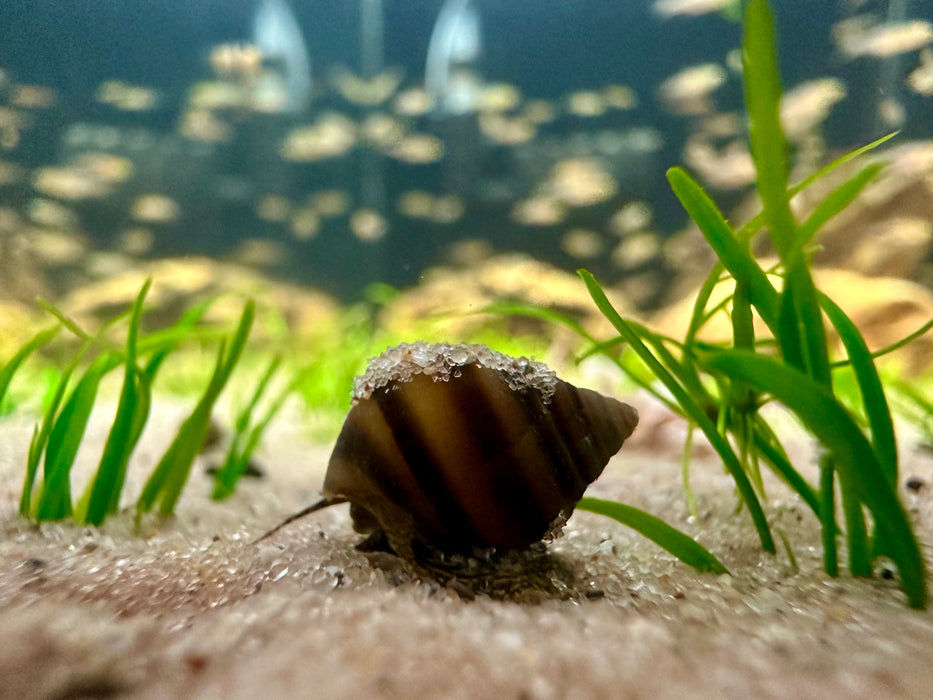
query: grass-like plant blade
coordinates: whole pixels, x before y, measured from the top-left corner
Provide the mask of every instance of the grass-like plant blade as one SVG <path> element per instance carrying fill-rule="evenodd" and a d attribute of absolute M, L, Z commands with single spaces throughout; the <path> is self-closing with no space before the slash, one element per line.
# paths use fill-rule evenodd
<path fill-rule="evenodd" d="M 207 297 L 186 310 L 174 325 L 139 337 L 137 342 L 138 353 L 144 355 L 151 352 L 160 357 L 157 363 L 172 351 L 181 340 L 194 340 L 208 338 L 221 338 L 226 335 L 226 331 L 218 328 L 208 328 L 198 329 L 193 327 L 209 309 L 212 304 L 216 301 L 216 297 Z M 151 376 L 155 374 L 153 369 Z"/>
<path fill-rule="evenodd" d="M 124 380 L 113 424 L 107 438 L 96 474 L 91 484 L 85 513 L 77 513 L 79 519 L 98 526 L 109 512 L 111 503 L 118 502 L 120 491 L 124 482 L 127 464 L 141 434 L 140 413 L 148 404 L 148 400 L 140 398 L 139 393 L 149 391 L 148 382 L 136 367 L 137 353 L 137 342 L 143 302 L 151 284 L 151 279 L 147 279 L 138 294 L 132 309 L 127 337 Z"/>
<path fill-rule="evenodd" d="M 868 578 L 872 575 L 871 553 L 868 541 L 867 528 L 861 503 L 858 497 L 850 487 L 843 480 L 842 487 L 842 502 L 844 515 L 846 523 L 846 533 L 849 552 L 849 570 L 853 576 Z"/>
<path fill-rule="evenodd" d="M 237 484 L 249 465 L 251 457 L 260 440 L 263 424 L 262 428 L 256 427 L 246 436 L 230 447 L 223 465 L 216 471 L 214 488 L 211 495 L 212 500 L 223 500 L 231 496 L 234 492 Z"/>
<path fill-rule="evenodd" d="M 815 182 L 825 177 L 837 169 L 863 154 L 876 148 L 900 133 L 895 131 L 859 148 L 845 154 L 813 173 L 791 187 L 788 191 L 788 198 L 791 198 L 808 187 Z M 740 240 L 748 240 L 764 226 L 766 222 L 764 212 L 760 212 L 740 228 L 737 235 Z"/>
<path fill-rule="evenodd" d="M 863 337 L 855 325 L 835 302 L 825 295 L 820 294 L 820 303 L 824 311 L 836 330 L 846 350 L 848 358 L 856 377 L 862 397 L 862 403 L 871 431 L 874 450 L 892 488 L 897 489 L 898 457 L 892 415 L 872 356 Z"/>
<path fill-rule="evenodd" d="M 38 465 L 41 454 L 41 443 L 42 439 L 41 434 L 40 425 L 36 423 L 30 441 L 27 457 L 27 466 L 19 504 L 19 512 L 22 516 L 29 517 L 33 511 L 32 505 L 33 501 L 33 489 L 38 469 Z M 47 424 L 43 421 L 43 427 Z"/>
<path fill-rule="evenodd" d="M 238 416 L 235 425 L 235 434 L 224 464 L 215 474 L 215 485 L 211 496 L 215 500 L 220 500 L 232 494 L 238 481 L 243 474 L 253 452 L 257 446 L 262 433 L 277 411 L 284 403 L 287 393 L 281 392 L 260 421 L 249 431 L 252 415 L 268 385 L 281 363 L 281 357 L 276 355 L 272 360 L 258 382 L 251 399 Z"/>
<path fill-rule="evenodd" d="M 59 520 L 72 514 L 71 493 L 69 479 L 71 469 L 96 397 L 98 386 L 104 375 L 117 366 L 119 360 L 109 353 L 104 353 L 95 360 L 86 371 L 63 407 L 50 433 L 45 452 L 43 482 L 36 513 L 38 520 Z"/>
<path fill-rule="evenodd" d="M 767 326 L 774 332 L 776 328 L 779 307 L 778 294 L 765 273 L 751 255 L 747 246 L 740 241 L 719 209 L 698 183 L 690 177 L 682 167 L 673 167 L 666 172 L 671 187 L 690 217 L 697 225 L 723 265 L 736 280 L 742 280 L 748 287 L 750 300 Z"/>
<path fill-rule="evenodd" d="M 629 379 L 675 412 L 680 412 L 679 407 L 667 397 L 657 391 L 653 385 L 631 367 L 624 363 L 616 353 L 610 351 L 624 342 L 622 338 L 615 338 L 604 341 L 597 341 L 578 321 L 567 315 L 546 307 L 510 302 L 495 302 L 483 308 L 483 312 L 507 315 L 521 315 L 563 325 L 591 344 L 588 348 L 579 354 L 576 361 L 580 361 L 592 355 L 602 354 L 615 364 Z"/>
<path fill-rule="evenodd" d="M 580 269 L 578 273 L 584 281 L 592 298 L 602 313 L 626 340 L 632 348 L 675 397 L 689 420 L 693 421 L 704 433 L 723 461 L 736 483 L 738 489 L 748 508 L 765 552 L 775 552 L 775 544 L 758 498 L 739 461 L 725 437 L 718 432 L 715 425 L 700 406 L 643 343 L 631 326 L 614 309 L 596 279 L 588 271 Z"/>
<path fill-rule="evenodd" d="M 820 457 L 820 486 L 819 490 L 820 506 L 817 514 L 821 522 L 821 538 L 823 546 L 823 560 L 825 572 L 832 577 L 838 576 L 838 561 L 836 540 L 837 532 L 835 525 L 835 471 L 831 457 L 825 454 Z"/>
<path fill-rule="evenodd" d="M 924 608 L 927 601 L 924 564 L 909 520 L 873 448 L 848 412 L 828 389 L 816 383 L 801 372 L 772 358 L 738 350 L 720 350 L 704 356 L 702 360 L 704 366 L 750 382 L 760 391 L 769 393 L 790 408 L 829 451 L 833 458 L 833 464 L 842 479 L 850 484 L 857 496 L 870 510 L 877 528 L 883 534 L 888 554 L 898 566 L 903 588 L 912 607 Z"/>
<path fill-rule="evenodd" d="M 785 289 L 781 296 L 778 327 L 775 333 L 787 361 L 807 371 L 810 375 L 827 384 L 831 381 L 825 333 L 811 277 L 802 255 L 801 235 L 790 209 L 787 188 L 788 171 L 787 145 L 780 121 L 781 88 L 772 13 L 766 0 L 751 0 L 746 7 L 743 51 L 744 81 L 751 150 L 756 170 L 756 182 L 773 243 L 786 269 Z M 832 198 L 818 213 L 828 218 L 831 206 L 840 203 Z"/>
<path fill-rule="evenodd" d="M 88 341 L 92 340 L 92 336 L 51 302 L 40 296 L 35 299 L 38 306 L 54 317 L 67 329 L 78 338 L 84 341 Z"/>
<path fill-rule="evenodd" d="M 38 466 L 51 434 L 59 408 L 67 390 L 72 374 L 88 350 L 100 337 L 113 322 L 109 322 L 102 327 L 95 337 L 86 337 L 81 346 L 65 369 L 60 374 L 39 427 L 34 430 L 28 451 L 26 472 L 18 512 L 27 517 L 33 514 L 33 488 L 38 471 Z M 69 328 L 72 321 L 59 312 L 58 317 L 67 321 L 64 326 Z"/>
<path fill-rule="evenodd" d="M 807 351 L 804 344 L 804 336 L 806 329 L 803 325 L 799 311 L 800 306 L 795 299 L 795 287 L 785 277 L 785 287 L 780 296 L 780 310 L 778 320 L 778 325 L 775 332 L 784 361 L 804 372 L 808 371 Z"/>
<path fill-rule="evenodd" d="M 775 248 L 783 259 L 794 246 L 797 233 L 787 194 L 788 176 L 789 171 L 786 140 L 780 122 L 781 87 L 773 18 L 767 0 L 749 0 L 745 14 L 743 52 L 743 73 L 746 108 L 749 120 L 750 149 L 756 170 L 756 184 Z"/>
<path fill-rule="evenodd" d="M 831 387 L 831 369 L 829 361 L 826 333 L 812 276 L 802 255 L 798 252 L 792 261 L 786 262 L 785 288 L 781 295 L 781 307 L 778 330 L 778 339 L 785 361 L 803 371 L 827 387 Z"/>
<path fill-rule="evenodd" d="M 209 401 L 209 397 L 206 393 L 192 413 L 183 423 L 175 437 L 144 486 L 136 505 L 137 513 L 149 512 L 158 500 L 164 505 L 160 508 L 164 514 L 170 514 L 178 495 L 173 498 L 168 497 L 168 484 L 170 479 L 177 483 L 182 483 L 186 480 L 191 464 L 204 441 L 208 430 L 210 413 L 208 407 L 213 404 Z M 177 488 L 179 495 L 181 489 Z"/>
<path fill-rule="evenodd" d="M 41 427 L 34 431 L 28 452 L 26 473 L 19 506 L 20 513 L 28 518 L 33 512 L 33 488 L 37 474 L 39 462 L 48 442 L 59 407 L 67 389 L 72 374 L 91 346 L 99 342 L 108 329 L 129 312 L 117 316 L 106 322 L 93 337 L 83 330 L 71 319 L 49 302 L 39 299 L 38 303 L 61 322 L 61 324 L 83 339 L 81 346 L 60 376 L 42 420 Z"/>
<path fill-rule="evenodd" d="M 660 362 L 670 373 L 676 381 L 693 400 L 697 407 L 707 416 L 716 408 L 716 402 L 711 396 L 703 384 L 695 365 L 687 359 L 679 361 L 666 346 L 663 339 L 636 322 L 629 320 L 625 322 L 632 332 L 642 341 L 650 345 Z"/>
<path fill-rule="evenodd" d="M 36 303 L 43 309 L 54 317 L 67 329 L 71 332 L 87 346 L 96 345 L 119 356 L 123 351 L 105 338 L 108 330 L 126 317 L 131 313 L 131 307 L 109 319 L 93 334 L 81 328 L 77 322 L 66 314 L 51 302 L 38 296 Z"/>
<path fill-rule="evenodd" d="M 149 334 L 137 340 L 137 353 L 145 346 L 147 350 L 155 350 L 140 374 L 137 375 L 136 404 L 133 415 L 133 421 L 129 437 L 130 443 L 134 445 L 138 442 L 149 415 L 151 404 L 151 388 L 159 369 L 166 358 L 174 349 L 181 340 L 189 340 L 195 337 L 204 338 L 202 334 L 195 333 L 194 326 L 215 301 L 217 297 L 208 297 L 186 310 L 178 322 L 169 328 Z M 111 491 L 111 499 L 107 511 L 108 515 L 117 512 L 125 474 L 125 468 L 118 476 L 118 481 Z M 211 338 L 218 333 L 213 329 L 209 329 Z"/>
<path fill-rule="evenodd" d="M 734 436 L 738 446 L 740 460 L 761 497 L 765 499 L 765 491 L 758 464 L 753 425 L 757 407 L 757 398 L 753 389 L 746 383 L 736 379 L 730 379 L 726 388 L 723 392 L 725 399 L 724 413 L 729 414 L 725 416 L 731 424 L 730 429 Z M 736 280 L 732 303 L 731 317 L 733 332 L 733 347 L 753 350 L 755 346 L 755 336 L 752 310 L 749 298 L 747 283 L 743 280 Z"/>
<path fill-rule="evenodd" d="M 855 325 L 829 297 L 821 294 L 820 301 L 824 311 L 837 331 L 845 348 L 862 396 L 862 403 L 871 431 L 872 444 L 876 455 L 892 489 L 896 492 L 898 479 L 898 457 L 892 415 L 871 354 L 861 334 Z M 855 576 L 871 576 L 871 563 L 864 519 L 859 501 L 848 493 L 843 482 L 843 505 L 846 516 L 850 555 L 850 570 Z M 886 547 L 885 542 L 876 542 L 882 549 Z"/>
<path fill-rule="evenodd" d="M 770 427 L 760 415 L 756 415 L 754 426 L 755 447 L 776 472 L 807 504 L 815 514 L 819 514 L 820 506 L 817 492 L 792 465 L 776 437 Z"/>
<path fill-rule="evenodd" d="M 72 373 L 89 346 L 89 343 L 85 343 L 59 378 L 57 385 L 41 422 L 41 427 L 37 426 L 33 433 L 30 443 L 27 459 L 27 467 L 19 507 L 20 513 L 25 516 L 30 516 L 33 512 L 33 489 L 43 451 L 48 441 L 59 407 L 67 389 Z"/>
<path fill-rule="evenodd" d="M 685 338 L 684 345 L 689 346 L 695 343 L 697 334 L 708 318 L 707 305 L 716 286 L 720 281 L 725 268 L 721 263 L 717 261 L 699 290 L 695 299 L 687 332 Z"/>
<path fill-rule="evenodd" d="M 209 427 L 210 413 L 214 398 L 209 391 L 202 398 L 190 416 L 184 421 L 177 434 L 146 483 L 137 502 L 137 513 L 148 512 L 159 501 L 160 511 L 165 515 L 171 514 L 190 471 L 191 465 L 205 439 Z"/>
<path fill-rule="evenodd" d="M 788 558 L 788 562 L 794 574 L 799 573 L 799 568 L 795 554 L 788 537 L 782 529 L 776 529 L 781 540 Z"/>
<path fill-rule="evenodd" d="M 60 331 L 60 326 L 57 325 L 48 329 L 39 332 L 19 349 L 9 361 L 0 368 L 0 405 L 2 405 L 4 398 L 15 373 L 25 360 L 34 352 L 49 342 Z"/>
<path fill-rule="evenodd" d="M 718 574 L 728 574 L 726 567 L 709 551 L 693 539 L 656 517 L 634 507 L 611 501 L 584 496 L 578 503 L 576 508 L 609 517 L 631 528 L 652 541 L 688 565 L 702 572 L 712 572 Z"/>
<path fill-rule="evenodd" d="M 883 144 L 900 133 L 899 131 L 894 131 L 843 155 L 821 168 L 790 188 L 788 197 L 792 197 L 805 189 L 815 182 L 825 177 L 840 167 Z"/>
<path fill-rule="evenodd" d="M 818 204 L 810 215 L 800 226 L 797 244 L 797 248 L 802 248 L 808 244 L 819 230 L 833 217 L 846 208 L 871 181 L 880 173 L 885 164 L 875 163 L 865 167 L 855 175 L 830 193 Z"/>
<path fill-rule="evenodd" d="M 226 343 L 221 343 L 214 371 L 208 386 L 192 413 L 183 423 L 178 433 L 146 483 L 137 502 L 137 513 L 149 512 L 158 501 L 160 514 L 171 515 L 187 479 L 194 459 L 203 444 L 209 425 L 212 408 L 228 379 L 242 352 L 249 334 L 255 312 L 255 303 L 250 299 L 246 304 L 238 326 L 231 341 L 229 352 L 226 351 Z"/>
<path fill-rule="evenodd" d="M 928 332 L 933 328 L 933 317 L 928 322 L 924 323 L 921 327 L 899 340 L 872 353 L 872 358 L 878 358 L 887 354 L 894 352 L 907 345 Z"/>
<path fill-rule="evenodd" d="M 693 443 L 693 438 L 695 427 L 693 424 L 688 424 L 687 431 L 681 454 L 681 475 L 682 485 L 685 495 L 685 499 L 690 515 L 695 519 L 699 518 L 699 513 L 694 492 L 690 483 L 690 459 Z"/>
<path fill-rule="evenodd" d="M 149 416 L 152 397 L 152 374 L 146 371 L 136 375 L 137 383 L 135 393 L 136 403 L 133 410 L 132 421 L 127 439 L 129 444 L 135 447 L 138 442 Z M 111 490 L 111 498 L 107 508 L 107 515 L 118 512 L 120 498 L 126 475 L 126 463 L 117 474 L 117 481 Z"/>

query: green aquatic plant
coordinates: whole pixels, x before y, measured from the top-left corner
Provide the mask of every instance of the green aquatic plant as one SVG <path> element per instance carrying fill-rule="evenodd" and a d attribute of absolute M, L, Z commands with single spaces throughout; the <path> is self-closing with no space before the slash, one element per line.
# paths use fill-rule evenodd
<path fill-rule="evenodd" d="M 234 435 L 228 450 L 224 463 L 214 474 L 215 483 L 212 495 L 213 500 L 222 500 L 232 495 L 239 480 L 248 470 L 251 458 L 260 441 L 265 430 L 284 405 L 289 396 L 306 381 L 306 375 L 310 370 L 305 368 L 297 372 L 291 381 L 281 388 L 266 405 L 260 417 L 254 421 L 254 414 L 274 376 L 280 368 L 282 360 L 280 355 L 275 355 L 258 382 L 251 398 L 238 415 L 234 427 Z"/>
<path fill-rule="evenodd" d="M 892 416 L 871 353 L 855 325 L 833 301 L 816 288 L 810 271 L 808 246 L 823 224 L 844 209 L 881 169 L 879 164 L 868 165 L 830 193 L 803 222 L 795 221 L 789 198 L 816 178 L 789 189 L 787 146 L 778 115 L 781 92 L 772 14 L 766 0 L 752 0 L 746 9 L 743 63 L 751 148 L 764 212 L 736 232 L 700 186 L 680 167 L 667 172 L 672 189 L 720 259 L 697 297 L 687 337 L 682 343 L 665 338 L 617 315 L 594 277 L 585 271 L 580 272 L 596 304 L 622 337 L 675 397 L 680 412 L 703 431 L 723 460 L 756 527 L 763 549 L 773 552 L 776 547 L 760 501 L 765 495 L 758 464 L 767 463 L 814 511 L 821 522 L 825 570 L 834 577 L 838 572 L 837 554 L 836 489 L 840 490 L 850 573 L 855 576 L 871 576 L 873 558 L 887 555 L 896 565 L 910 606 L 925 607 L 927 600 L 924 563 L 907 514 L 897 497 L 898 463 Z M 791 464 L 776 435 L 759 412 L 761 404 L 774 399 L 793 411 L 823 447 L 818 485 L 812 486 Z M 835 394 L 824 315 L 838 334 L 859 387 L 866 430 Z M 715 309 L 706 309 L 710 294 L 725 274 L 735 283 L 729 299 L 733 333 L 732 348 L 715 347 L 700 343 L 696 336 Z M 780 260 L 777 270 L 764 270 L 751 253 L 750 239 L 765 225 Z M 769 338 L 756 338 L 753 318 L 756 313 L 768 328 Z M 851 159 L 845 157 L 817 174 L 822 176 Z M 764 350 L 775 345 L 779 351 L 778 358 Z M 771 281 L 775 275 L 783 282 L 779 291 Z"/>
<path fill-rule="evenodd" d="M 628 505 L 606 500 L 589 497 L 583 497 L 577 504 L 575 508 L 609 517 L 629 527 L 669 552 L 685 563 L 702 572 L 710 572 L 718 574 L 728 574 L 726 567 L 711 553 L 692 538 L 654 516 L 641 510 Z"/>
<path fill-rule="evenodd" d="M 812 509 L 821 524 L 824 569 L 832 576 L 838 575 L 838 538 L 844 533 L 850 574 L 860 577 L 872 576 L 874 559 L 885 556 L 895 563 L 909 605 L 921 609 L 927 605 L 926 568 L 907 513 L 897 497 L 898 459 L 891 409 L 873 360 L 907 340 L 872 355 L 856 327 L 835 302 L 816 288 L 810 269 L 811 242 L 825 223 L 844 209 L 881 170 L 880 164 L 869 164 L 827 195 L 802 222 L 791 213 L 790 199 L 801 190 L 893 136 L 889 135 L 840 158 L 793 187 L 788 187 L 788 148 L 779 117 L 781 88 L 772 14 L 767 0 L 750 0 L 745 11 L 743 57 L 746 104 L 750 126 L 750 144 L 763 211 L 736 231 L 702 188 L 682 167 L 671 168 L 666 175 L 674 192 L 719 258 L 696 297 L 686 337 L 682 341 L 656 333 L 638 322 L 620 317 L 594 276 L 585 270 L 578 271 L 598 308 L 619 334 L 600 342 L 571 319 L 550 310 L 511 306 L 499 310 L 531 314 L 568 325 L 591 344 L 582 357 L 597 353 L 608 355 L 633 382 L 649 391 L 705 435 L 735 482 L 740 502 L 747 510 L 765 551 L 776 553 L 775 539 L 762 505 L 765 495 L 761 466 L 768 467 Z M 776 434 L 758 409 L 771 400 L 780 403 L 796 415 L 821 446 L 818 484 L 812 484 L 795 468 Z M 732 345 L 725 347 L 700 342 L 699 333 L 715 314 L 729 312 L 732 328 Z M 751 253 L 751 239 L 766 227 L 780 264 L 768 270 Z M 843 368 L 855 375 L 857 410 L 848 408 L 833 376 Z M 579 507 L 626 521 L 628 507 L 584 499 Z M 847 357 L 831 363 L 825 318 L 838 335 Z M 689 437 L 684 454 L 684 484 L 690 511 L 697 512 L 689 486 Z M 735 288 L 721 303 L 710 303 L 714 289 L 728 280 Z M 796 560 L 786 535 L 777 531 L 793 566 Z M 756 337 L 755 316 L 767 327 L 767 337 Z M 841 502 L 843 528 L 837 521 L 837 500 Z M 930 330 L 928 323 L 910 337 Z"/>
<path fill-rule="evenodd" d="M 30 442 L 19 509 L 22 515 L 39 520 L 60 520 L 70 516 L 74 521 L 96 525 L 117 511 L 130 459 L 148 419 L 152 398 L 152 386 L 160 367 L 181 341 L 199 337 L 198 322 L 213 301 L 207 300 L 191 307 L 172 327 L 144 335 L 139 332 L 144 302 L 150 284 L 147 280 L 128 311 L 110 320 L 94 336 L 86 332 L 72 319 L 48 302 L 39 302 L 60 324 L 32 337 L 0 370 L 0 402 L 6 393 L 13 378 L 28 356 L 51 341 L 63 326 L 82 342 L 67 366 L 58 375 L 56 386 Z M 239 324 L 229 340 L 221 340 L 214 372 L 195 409 L 183 424 L 143 488 L 136 507 L 138 515 L 157 505 L 164 516 L 171 513 L 187 480 L 193 460 L 204 441 L 213 407 L 245 348 L 254 313 L 254 302 L 246 302 Z M 121 365 L 125 373 L 113 421 L 97 468 L 81 498 L 73 502 L 70 483 L 71 471 L 103 379 Z M 249 425 L 249 412 L 238 434 L 250 426 L 249 439 L 237 455 L 248 460 L 262 432 L 284 399 L 284 391 L 256 425 Z M 119 348 L 106 340 L 107 331 L 129 316 L 125 345 Z M 223 475 L 225 488 L 231 492 L 242 472 L 236 473 L 237 461 L 233 460 L 234 468 Z M 75 382 L 71 380 L 90 354 L 96 353 Z M 278 365 L 276 359 L 268 374 Z"/>
<path fill-rule="evenodd" d="M 7 410 L 6 400 L 8 391 L 14 375 L 28 358 L 31 355 L 52 340 L 59 332 L 61 326 L 55 326 L 38 333 L 20 348 L 9 361 L 0 368 L 0 416 Z"/>
<path fill-rule="evenodd" d="M 254 301 L 246 302 L 239 324 L 228 345 L 223 340 L 218 350 L 216 364 L 209 383 L 199 401 L 180 429 L 143 488 L 136 505 L 139 514 L 149 511 L 157 504 L 162 515 L 171 514 L 187 480 L 194 460 L 203 445 L 209 429 L 212 409 L 228 380 L 242 353 L 248 338 L 254 315 Z"/>

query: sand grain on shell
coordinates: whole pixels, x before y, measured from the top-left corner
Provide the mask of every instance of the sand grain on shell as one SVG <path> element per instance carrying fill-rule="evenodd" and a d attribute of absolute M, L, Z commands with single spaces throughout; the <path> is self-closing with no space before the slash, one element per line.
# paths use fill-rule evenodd
<path fill-rule="evenodd" d="M 271 477 L 244 483 L 229 503 L 208 504 L 209 484 L 198 463 L 175 520 L 144 523 L 144 538 L 133 533 L 130 515 L 120 515 L 99 529 L 60 524 L 31 525 L 14 515 L 31 424 L 21 421 L 0 422 L 0 697 L 68 697 L 125 694 L 130 697 L 298 697 L 313 691 L 316 697 L 680 698 L 685 697 L 933 697 L 933 613 L 908 610 L 894 580 L 831 580 L 821 573 L 818 525 L 800 501 L 770 483 L 769 521 L 793 542 L 801 572 L 792 571 L 785 556 L 763 555 L 745 513 L 734 516 L 731 484 L 716 461 L 706 456 L 694 462 L 693 483 L 700 506 L 699 523 L 688 523 L 673 444 L 660 444 L 651 429 L 669 424 L 643 409 L 643 427 L 589 492 L 647 509 L 697 537 L 723 560 L 735 576 L 699 575 L 624 528 L 592 514 L 577 513 L 551 550 L 574 570 L 575 580 L 561 595 L 517 596 L 521 600 L 462 599 L 457 587 L 417 579 L 405 565 L 389 557 L 370 559 L 351 548 L 356 541 L 345 506 L 328 509 L 255 546 L 248 542 L 285 514 L 311 501 L 321 482 L 329 449 L 307 443 L 300 428 L 284 419 L 275 425 L 262 460 Z M 932 459 L 918 450 L 904 448 L 904 464 L 927 484 L 920 492 L 903 494 L 930 558 Z M 131 495 L 164 448 L 160 440 L 183 415 L 179 407 L 157 409 L 131 471 Z M 106 419 L 94 420 L 77 468 L 90 469 L 106 434 Z"/>

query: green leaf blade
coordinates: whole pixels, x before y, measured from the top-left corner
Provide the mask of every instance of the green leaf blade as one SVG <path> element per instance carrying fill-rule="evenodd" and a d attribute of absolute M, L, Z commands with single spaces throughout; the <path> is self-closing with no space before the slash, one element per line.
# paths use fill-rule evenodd
<path fill-rule="evenodd" d="M 662 520 L 636 508 L 616 502 L 588 497 L 583 497 L 577 505 L 577 509 L 587 511 L 609 517 L 635 530 L 685 563 L 699 571 L 720 574 L 728 574 L 726 567 L 711 553 L 692 538 L 669 525 Z"/>
<path fill-rule="evenodd" d="M 226 343 L 221 342 L 211 380 L 198 403 L 186 420 L 145 484 L 136 505 L 137 513 L 149 512 L 157 503 L 162 516 L 171 515 L 187 480 L 194 460 L 204 442 L 209 426 L 212 409 L 241 355 L 247 341 L 255 312 L 255 304 L 252 299 L 245 304 L 239 323 L 230 343 L 229 353 L 226 349 Z"/>
<path fill-rule="evenodd" d="M 781 84 L 776 46 L 774 20 L 768 3 L 764 0 L 751 0 L 746 7 L 743 49 L 743 71 L 746 108 L 749 119 L 750 147 L 756 170 L 756 186 L 761 197 L 765 215 L 776 250 L 783 259 L 795 245 L 797 233 L 787 194 L 789 168 L 786 141 L 780 121 Z"/>
<path fill-rule="evenodd" d="M 791 197 L 804 190 L 817 181 L 824 178 L 839 168 L 866 153 L 877 148 L 900 133 L 899 131 L 894 131 L 850 152 L 847 153 L 837 158 L 833 161 L 805 178 L 790 188 L 789 193 Z"/>
<path fill-rule="evenodd" d="M 884 166 L 880 163 L 875 163 L 865 167 L 851 178 L 834 190 L 821 201 L 810 215 L 800 226 L 799 239 L 797 243 L 798 248 L 802 248 L 808 244 L 822 227 L 831 219 L 847 207 L 870 182 L 880 173 Z"/>
<path fill-rule="evenodd" d="M 645 345 L 631 325 L 622 318 L 610 303 L 595 277 L 586 270 L 580 269 L 578 273 L 585 283 L 592 298 L 601 312 L 610 322 L 674 396 L 688 419 L 692 421 L 702 430 L 713 447 L 721 457 L 726 468 L 735 481 L 738 489 L 747 506 L 764 550 L 770 552 L 776 552 L 775 544 L 758 497 L 731 446 L 695 399 L 658 360 Z"/>
<path fill-rule="evenodd" d="M 867 506 L 900 572 L 902 586 L 912 607 L 924 608 L 927 602 L 926 570 L 909 520 L 872 447 L 849 414 L 832 393 L 799 371 L 784 365 L 776 359 L 738 350 L 723 350 L 710 353 L 703 358 L 704 366 L 747 380 L 760 391 L 770 393 L 798 415 L 807 427 L 829 450 L 841 479 L 851 487 L 861 502 Z"/>
<path fill-rule="evenodd" d="M 746 245 L 742 244 L 715 204 L 697 183 L 680 166 L 667 170 L 667 177 L 672 189 L 689 215 L 693 219 L 716 254 L 720 263 L 737 280 L 747 285 L 749 298 L 766 325 L 774 331 L 776 327 L 778 315 L 778 294 L 765 273 L 751 255 Z"/>
<path fill-rule="evenodd" d="M 821 293 L 819 300 L 823 310 L 836 330 L 845 348 L 862 396 L 862 403 L 871 431 L 873 447 L 883 470 L 891 486 L 896 489 L 898 480 L 898 458 L 892 414 L 871 353 L 859 330 L 838 305 L 825 295 Z"/>
<path fill-rule="evenodd" d="M 142 404 L 140 392 L 149 389 L 136 366 L 137 352 L 137 342 L 143 302 L 151 284 L 150 278 L 142 286 L 133 306 L 127 337 L 124 380 L 113 424 L 107 438 L 97 471 L 91 484 L 86 512 L 78 518 L 99 526 L 111 511 L 111 503 L 118 503 L 128 463 L 142 430 L 135 431 L 140 417 L 138 412 Z"/>
<path fill-rule="evenodd" d="M 0 403 L 1 405 L 14 375 L 25 360 L 36 351 L 52 340 L 58 333 L 61 327 L 57 325 L 48 329 L 39 332 L 20 348 L 9 361 L 0 368 Z"/>
<path fill-rule="evenodd" d="M 781 305 L 778 340 L 785 359 L 789 364 L 805 372 L 826 387 L 831 387 L 831 373 L 826 332 L 819 306 L 815 285 L 802 255 L 798 255 L 787 270 L 785 288 L 781 295 Z"/>
<path fill-rule="evenodd" d="M 40 520 L 60 520 L 72 514 L 72 508 L 69 475 L 95 401 L 99 384 L 104 375 L 116 366 L 117 360 L 113 355 L 105 354 L 96 359 L 81 378 L 52 427 L 45 450 L 44 477 L 36 516 Z"/>
<path fill-rule="evenodd" d="M 230 447 L 224 465 L 214 474 L 215 485 L 211 496 L 215 500 L 221 500 L 230 496 L 234 491 L 237 483 L 242 476 L 254 451 L 258 445 L 262 433 L 275 414 L 281 407 L 292 389 L 292 385 L 281 391 L 261 419 L 250 429 L 253 414 L 269 383 L 281 364 L 281 356 L 276 355 L 269 364 L 260 379 L 249 402 L 240 413 L 236 421 L 236 433 Z"/>

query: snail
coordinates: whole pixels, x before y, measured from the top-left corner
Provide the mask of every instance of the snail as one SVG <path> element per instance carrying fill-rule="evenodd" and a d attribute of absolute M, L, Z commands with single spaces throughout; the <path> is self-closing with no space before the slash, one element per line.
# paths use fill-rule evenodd
<path fill-rule="evenodd" d="M 352 405 L 330 458 L 322 490 L 324 499 L 292 516 L 259 539 L 264 539 L 295 519 L 334 504 L 349 502 L 354 529 L 376 542 L 381 539 L 398 554 L 410 557 L 420 546 L 444 553 L 520 550 L 557 535 L 586 489 L 635 429 L 639 413 L 626 403 L 565 383 L 541 362 L 507 356 L 480 345 L 430 344 L 420 341 L 391 347 L 372 361 L 364 374 L 355 379 Z"/>

